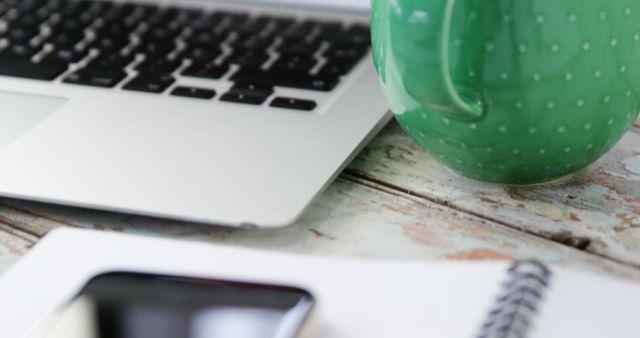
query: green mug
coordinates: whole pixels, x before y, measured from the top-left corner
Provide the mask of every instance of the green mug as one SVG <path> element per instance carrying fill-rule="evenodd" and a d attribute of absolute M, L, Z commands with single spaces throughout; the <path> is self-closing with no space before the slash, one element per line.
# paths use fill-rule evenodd
<path fill-rule="evenodd" d="M 586 167 L 611 149 L 631 126 L 640 109 L 640 0 L 372 0 L 372 46 L 377 71 L 391 109 L 404 129 L 437 160 L 462 175 L 480 180 L 505 184 L 535 184 L 556 180 Z"/>

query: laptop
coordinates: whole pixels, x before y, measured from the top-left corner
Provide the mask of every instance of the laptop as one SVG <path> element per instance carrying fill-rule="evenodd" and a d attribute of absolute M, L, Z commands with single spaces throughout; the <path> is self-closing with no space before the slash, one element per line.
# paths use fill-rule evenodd
<path fill-rule="evenodd" d="M 286 226 L 294 222 L 308 205 L 390 118 L 378 84 L 371 58 L 368 19 L 368 0 L 268 0 L 242 1 L 195 0 L 153 1 L 0 0 L 0 196 L 59 204 L 234 227 L 263 228 Z"/>

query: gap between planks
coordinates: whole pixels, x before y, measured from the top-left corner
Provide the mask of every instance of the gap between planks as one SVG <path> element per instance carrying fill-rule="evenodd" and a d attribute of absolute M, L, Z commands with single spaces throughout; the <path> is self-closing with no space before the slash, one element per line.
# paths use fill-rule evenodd
<path fill-rule="evenodd" d="M 403 198 L 412 197 L 425 200 L 440 205 L 445 208 L 453 211 L 462 213 L 488 221 L 512 230 L 544 240 L 553 242 L 562 245 L 571 249 L 580 251 L 598 258 L 619 264 L 633 269 L 640 270 L 639 266 L 594 252 L 588 250 L 588 246 L 582 247 L 567 244 L 567 242 L 557 238 L 553 238 L 552 233 L 548 238 L 540 233 L 527 230 L 517 226 L 507 223 L 500 219 L 487 216 L 455 205 L 446 200 L 412 191 L 397 185 L 370 176 L 355 169 L 347 168 L 339 177 L 354 184 L 362 185 L 380 192 Z"/>

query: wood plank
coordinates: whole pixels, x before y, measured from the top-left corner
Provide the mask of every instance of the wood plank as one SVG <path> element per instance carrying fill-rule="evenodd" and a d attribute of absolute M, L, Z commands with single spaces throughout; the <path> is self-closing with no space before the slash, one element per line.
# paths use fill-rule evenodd
<path fill-rule="evenodd" d="M 0 274 L 30 249 L 37 240 L 36 238 L 13 228 L 0 222 Z"/>
<path fill-rule="evenodd" d="M 41 235 L 54 228 L 68 226 L 199 241 L 303 254 L 402 260 L 497 260 L 529 258 L 533 257 L 546 261 L 593 271 L 611 273 L 640 280 L 640 271 L 575 249 L 507 228 L 497 223 L 443 206 L 425 199 L 404 194 L 356 176 L 345 175 L 335 182 L 313 205 L 297 224 L 283 229 L 250 231 L 229 229 L 74 208 L 68 208 L 6 199 L 0 200 L 2 221 L 30 233 Z"/>
<path fill-rule="evenodd" d="M 436 162 L 409 138 L 396 123 L 392 123 L 363 152 L 346 171 L 350 174 L 374 182 L 384 184 L 393 189 L 444 205 L 510 227 L 580 248 L 599 255 L 640 267 L 640 127 L 633 128 L 612 151 L 595 164 L 564 181 L 553 184 L 531 187 L 510 187 L 483 183 L 464 178 L 453 173 Z"/>

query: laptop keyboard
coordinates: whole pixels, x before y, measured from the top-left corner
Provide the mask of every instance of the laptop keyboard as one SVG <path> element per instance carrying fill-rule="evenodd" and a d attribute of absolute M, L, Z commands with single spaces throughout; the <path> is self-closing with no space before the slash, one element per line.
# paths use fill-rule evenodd
<path fill-rule="evenodd" d="M 211 11 L 130 3 L 118 3 L 103 1 L 45 0 L 0 0 L 0 75 L 48 81 L 60 79 L 67 84 L 109 88 L 120 86 L 122 90 L 161 94 L 177 83 L 169 95 L 199 99 L 212 99 L 218 95 L 213 88 L 199 88 L 180 85 L 180 78 L 196 78 L 208 80 L 230 79 L 234 84 L 229 91 L 219 96 L 220 101 L 260 105 L 276 94 L 275 87 L 286 87 L 312 91 L 328 92 L 333 90 L 367 53 L 369 48 L 369 27 L 365 25 L 262 15 L 251 15 L 241 12 Z M 276 97 L 268 104 L 274 107 L 313 111 L 317 103 L 303 98 Z"/>

